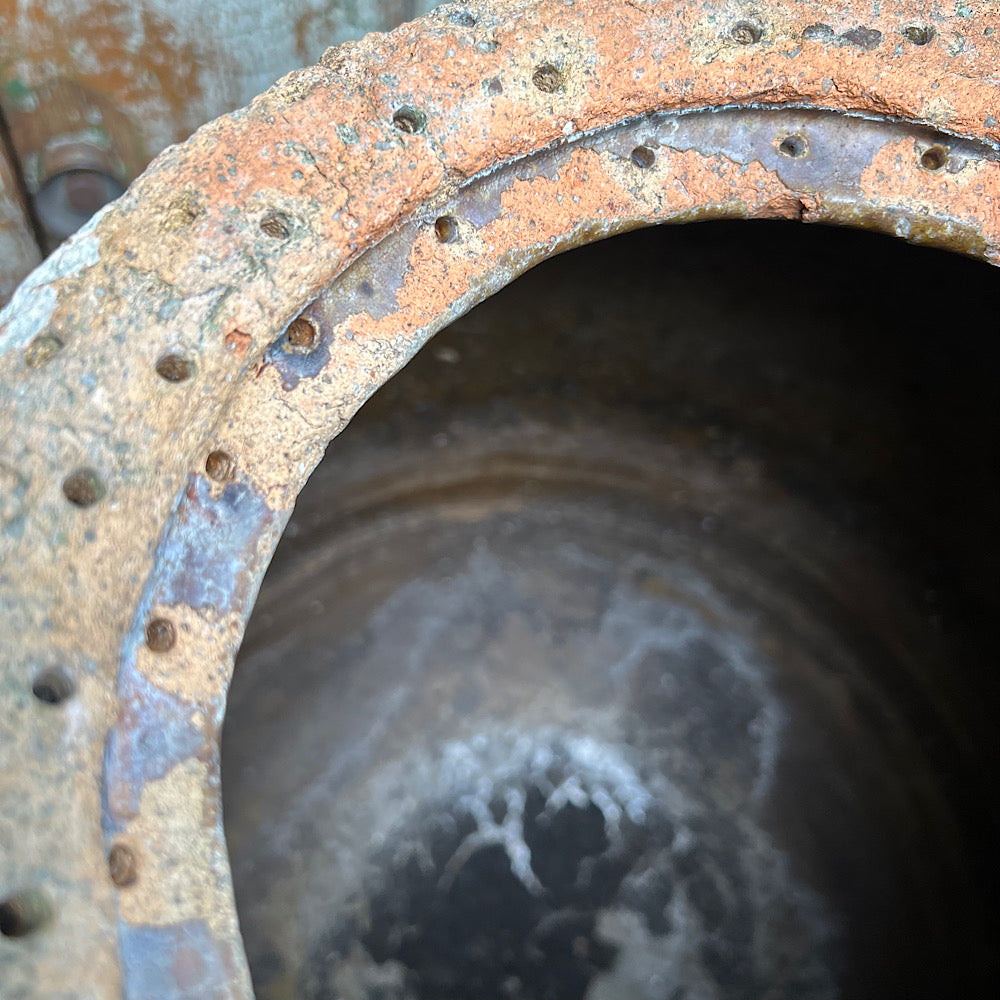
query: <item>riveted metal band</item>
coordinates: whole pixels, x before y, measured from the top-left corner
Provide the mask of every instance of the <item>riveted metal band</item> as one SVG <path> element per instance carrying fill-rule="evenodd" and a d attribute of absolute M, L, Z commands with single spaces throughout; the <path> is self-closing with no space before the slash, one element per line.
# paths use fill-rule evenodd
<path fill-rule="evenodd" d="M 305 478 L 360 405 L 445 324 L 550 254 L 638 226 L 716 217 L 781 218 L 864 226 L 1000 263 L 1000 130 L 996 118 L 997 14 L 985 3 L 946 18 L 932 3 L 746 5 L 624 0 L 508 2 L 441 9 L 393 32 L 329 51 L 320 64 L 287 77 L 246 109 L 207 125 L 186 143 L 165 151 L 127 193 L 27 278 L 0 319 L 0 559 L 0 901 L 0 969 L 6 996 L 225 998 L 250 996 L 220 822 L 218 736 L 232 662 L 268 560 Z"/>

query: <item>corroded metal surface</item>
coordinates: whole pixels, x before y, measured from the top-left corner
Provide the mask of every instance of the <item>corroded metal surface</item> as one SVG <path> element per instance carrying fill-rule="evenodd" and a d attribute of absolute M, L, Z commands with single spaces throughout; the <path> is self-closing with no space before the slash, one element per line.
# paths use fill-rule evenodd
<path fill-rule="evenodd" d="M 214 0 L 210 3 L 110 0 L 0 0 L 0 112 L 7 120 L 28 193 L 35 198 L 66 164 L 68 151 L 74 164 L 98 169 L 107 180 L 102 186 L 97 178 L 75 178 L 78 213 L 62 211 L 43 237 L 49 251 L 96 209 L 113 198 L 168 144 L 185 140 L 199 125 L 245 104 L 282 75 L 317 60 L 327 47 L 372 31 L 387 30 L 430 9 L 423 0 L 285 0 Z M 39 260 L 30 246 L 7 244 L 1 258 L 20 280 Z M 0 302 L 5 302 L 14 285 L 0 289 Z M 59 184 L 42 200 L 60 198 Z"/>
<path fill-rule="evenodd" d="M 17 182 L 16 173 L 6 151 L 0 146 L 0 303 L 5 302 L 18 284 L 32 268 L 38 264 L 40 256 Z"/>
<path fill-rule="evenodd" d="M 6 992 L 16 996 L 235 997 L 249 995 L 218 813 L 217 736 L 232 659 L 264 568 L 298 491 L 326 445 L 365 400 L 442 325 L 549 253 L 642 224 L 716 216 L 778 217 L 865 225 L 1000 261 L 996 16 L 989 4 L 963 5 L 949 15 L 933 4 L 716 5 L 604 1 L 584 4 L 515 2 L 442 8 L 422 21 L 330 51 L 318 65 L 290 76 L 251 104 L 162 154 L 125 195 L 28 278 L 2 316 L 3 633 L 0 892 L 14 917 L 44 893 L 45 929 L 1 942 Z M 55 706 L 32 699 L 32 680 L 45 669 L 67 670 L 75 692 Z M 106 859 L 113 848 L 132 852 L 138 877 L 124 888 L 111 880 Z M 732 107 L 730 126 L 681 113 Z"/>
<path fill-rule="evenodd" d="M 137 155 L 149 158 L 170 143 L 184 140 L 202 123 L 245 104 L 282 74 L 318 60 L 328 46 L 390 28 L 427 11 L 431 4 L 412 0 L 282 0 L 273 4 L 258 0 L 213 0 L 212 4 L 171 0 L 97 0 L 0 0 L 0 104 L 8 114 L 23 116 L 25 155 L 40 151 L 31 138 L 58 133 L 63 124 L 46 122 L 63 114 L 62 102 L 89 98 L 98 114 L 76 127 L 111 133 L 123 122 L 131 129 Z"/>

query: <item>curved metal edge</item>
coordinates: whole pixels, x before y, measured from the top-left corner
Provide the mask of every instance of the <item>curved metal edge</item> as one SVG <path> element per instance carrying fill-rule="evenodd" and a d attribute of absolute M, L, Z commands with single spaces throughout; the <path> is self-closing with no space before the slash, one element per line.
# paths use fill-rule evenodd
<path fill-rule="evenodd" d="M 393 33 L 329 52 L 321 65 L 288 78 L 245 111 L 207 126 L 183 147 L 168 150 L 122 200 L 30 277 L 0 321 L 0 379 L 8 398 L 0 470 L 8 484 L 2 531 L 5 634 L 17 637 L 3 665 L 3 762 L 0 895 L 39 885 L 51 896 L 57 921 L 49 932 L 1 944 L 9 988 L 41 996 L 249 996 L 218 816 L 217 732 L 228 674 L 257 586 L 300 484 L 359 405 L 439 327 L 546 255 L 636 225 L 717 215 L 800 218 L 873 226 L 998 260 L 996 122 L 989 116 L 998 35 L 971 35 L 965 18 L 940 19 L 929 4 L 884 4 L 853 31 L 861 9 L 831 5 L 821 31 L 814 6 L 753 8 L 760 37 L 744 46 L 730 33 L 743 8 L 608 1 L 583 5 L 510 3 L 468 8 L 476 22 L 450 7 Z M 663 111 L 765 101 L 938 123 L 952 135 L 901 126 L 866 141 L 871 155 L 822 183 L 794 173 L 822 161 L 755 144 L 753 119 L 744 121 L 744 152 L 731 143 L 732 124 L 709 118 L 693 131 Z M 78 691 L 58 711 L 31 702 L 30 679 L 45 664 L 70 669 Z M 107 875 L 106 850 L 118 842 L 133 849 L 137 881 L 118 892 Z M 91 469 L 95 503 L 79 509 L 67 502 L 64 480 L 75 469 Z M 315 298 L 305 314 L 316 330 L 310 351 L 275 334 Z M 899 32 L 916 17 L 935 27 L 934 41 L 911 53 Z M 162 653 L 145 636 L 151 617 L 171 622 L 176 641 Z M 204 474 L 209 452 L 224 452 L 232 460 L 221 482 Z M 184 361 L 185 381 L 160 378 L 164 355 Z M 555 67 L 555 90 L 534 81 L 538 66 Z M 454 218 L 457 237 L 443 241 L 433 222 Z M 94 781 L 106 761 L 103 813 Z M 798 133 L 813 128 L 806 116 L 794 120 Z M 335 292 L 320 289 L 339 273 Z"/>

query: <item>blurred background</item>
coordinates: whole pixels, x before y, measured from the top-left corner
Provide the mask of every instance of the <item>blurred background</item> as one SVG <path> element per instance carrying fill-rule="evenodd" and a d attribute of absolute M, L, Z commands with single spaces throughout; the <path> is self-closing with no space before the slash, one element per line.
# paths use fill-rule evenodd
<path fill-rule="evenodd" d="M 59 0 L 0 0 L 0 305 L 5 301 L 22 278 L 51 250 L 123 190 L 165 146 L 185 140 L 199 125 L 244 105 L 290 70 L 316 62 L 327 47 L 377 31 L 387 30 L 436 6 L 429 0 Z"/>

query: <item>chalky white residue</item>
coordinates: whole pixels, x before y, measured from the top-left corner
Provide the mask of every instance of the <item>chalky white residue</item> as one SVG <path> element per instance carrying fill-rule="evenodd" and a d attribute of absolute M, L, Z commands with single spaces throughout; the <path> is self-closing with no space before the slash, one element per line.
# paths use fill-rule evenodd
<path fill-rule="evenodd" d="M 593 804 L 602 812 L 609 841 L 616 844 L 620 839 L 622 814 L 639 824 L 655 799 L 624 756 L 624 748 L 563 732 L 554 727 L 528 732 L 498 727 L 493 734 L 480 733 L 481 739 L 448 743 L 442 749 L 438 793 L 444 797 L 471 784 L 475 792 L 457 796 L 456 805 L 474 819 L 477 828 L 464 839 L 446 865 L 441 887 L 446 888 L 476 851 L 489 843 L 503 846 L 515 874 L 529 892 L 540 894 L 543 888 L 531 866 L 531 853 L 524 836 L 525 783 L 532 785 L 547 796 L 543 813 L 552 816 L 569 803 L 581 810 Z M 554 787 L 546 773 L 556 760 L 551 748 L 559 747 L 558 771 L 569 775 Z M 505 815 L 498 823 L 489 806 L 498 797 L 506 803 Z"/>

